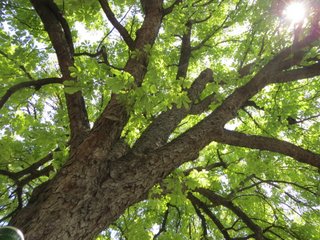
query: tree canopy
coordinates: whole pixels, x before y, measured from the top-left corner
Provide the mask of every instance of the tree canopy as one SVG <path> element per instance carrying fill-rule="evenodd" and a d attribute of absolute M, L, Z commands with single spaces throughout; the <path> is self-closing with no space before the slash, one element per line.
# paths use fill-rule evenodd
<path fill-rule="evenodd" d="M 318 0 L 303 0 L 298 10 L 305 15 L 295 18 L 299 13 L 289 13 L 288 7 L 296 1 L 248 0 L 42 0 L 1 0 L 0 6 L 0 221 L 2 225 L 11 225 L 21 229 L 27 240 L 82 239 L 225 239 L 229 240 L 256 239 L 318 239 L 320 235 L 320 151 L 319 146 L 320 116 L 320 5 Z"/>

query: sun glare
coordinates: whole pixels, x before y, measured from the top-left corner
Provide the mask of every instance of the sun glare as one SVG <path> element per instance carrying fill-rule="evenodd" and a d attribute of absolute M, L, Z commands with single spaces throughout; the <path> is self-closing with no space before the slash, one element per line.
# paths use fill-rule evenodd
<path fill-rule="evenodd" d="M 297 2 L 293 2 L 288 5 L 284 11 L 284 14 L 287 19 L 292 23 L 294 24 L 302 22 L 304 20 L 306 13 L 306 9 L 303 3 Z"/>

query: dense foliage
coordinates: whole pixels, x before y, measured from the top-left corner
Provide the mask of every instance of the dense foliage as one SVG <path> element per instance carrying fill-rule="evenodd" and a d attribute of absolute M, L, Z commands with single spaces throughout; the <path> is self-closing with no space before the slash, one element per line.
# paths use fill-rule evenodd
<path fill-rule="evenodd" d="M 100 240 L 117 239 L 318 239 L 320 235 L 320 178 L 319 174 L 320 162 L 319 135 L 320 129 L 320 25 L 320 7 L 318 1 L 304 0 L 307 13 L 302 22 L 291 23 L 282 13 L 292 1 L 250 0 L 109 0 L 54 0 L 1 0 L 0 5 L 0 216 L 2 225 L 13 224 L 25 231 L 26 239 L 37 239 L 31 234 L 52 231 L 52 237 L 38 239 L 89 239 L 95 236 Z M 81 219 L 93 224 L 91 236 L 65 224 L 58 212 L 63 204 Z M 50 205 L 50 211 L 42 203 L 55 196 L 54 191 L 60 196 L 78 196 L 79 204 L 65 199 L 62 204 Z M 107 198 L 99 191 L 112 193 L 114 188 L 127 193 L 133 198 L 117 200 L 114 196 Z M 124 162 L 115 175 L 111 166 L 115 161 L 134 162 L 127 166 Z M 111 217 L 106 221 L 90 206 L 102 204 L 101 213 Z M 114 213 L 106 206 L 113 201 L 120 206 Z M 69 181 L 73 184 L 69 193 L 66 187 L 56 188 Z M 52 229 L 45 227 L 45 219 L 49 219 L 52 215 Z M 58 236 L 59 230 L 69 233 L 69 238 Z M 84 210 L 92 219 L 81 217 Z M 110 185 L 109 178 L 118 183 Z M 70 181 L 73 168 L 75 177 Z M 130 181 L 131 175 L 139 177 Z M 96 188 L 95 194 L 87 193 Z"/>

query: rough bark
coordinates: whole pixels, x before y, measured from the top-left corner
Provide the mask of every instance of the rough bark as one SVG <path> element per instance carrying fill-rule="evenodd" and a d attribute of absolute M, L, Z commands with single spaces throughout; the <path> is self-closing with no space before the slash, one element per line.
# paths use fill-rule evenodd
<path fill-rule="evenodd" d="M 77 80 L 70 76 L 71 73 L 69 69 L 74 65 L 74 60 L 73 58 L 74 50 L 71 33 L 68 24 L 56 4 L 51 0 L 42 0 L 38 1 L 34 0 L 29 0 L 43 23 L 45 29 L 48 34 L 56 53 L 63 80 Z M 81 91 L 77 91 L 76 93 L 70 94 L 65 94 L 70 125 L 70 142 L 71 152 L 73 152 L 78 145 L 83 141 L 89 129 L 89 123 L 85 103 Z"/>
<path fill-rule="evenodd" d="M 238 110 L 242 107 L 259 91 L 269 84 L 296 80 L 301 78 L 320 75 L 319 65 L 308 67 L 311 72 L 304 68 L 296 70 L 288 70 L 296 61 L 287 61 L 284 65 L 282 60 L 293 58 L 292 48 L 288 47 L 278 54 L 244 85 L 238 88 L 202 121 L 172 141 L 168 143 L 168 137 L 184 117 L 193 112 L 203 112 L 215 96 L 210 96 L 197 106 L 196 101 L 207 82 L 213 81 L 213 72 L 209 69 L 203 70 L 188 91 L 188 95 L 192 102 L 190 109 L 178 108 L 174 107 L 160 114 L 141 136 L 132 149 L 128 148 L 119 137 L 129 117 L 126 107 L 118 101 L 117 95 L 112 95 L 111 99 L 89 133 L 84 101 L 80 92 L 66 96 L 72 133 L 71 139 L 78 139 L 73 142 L 70 157 L 66 163 L 51 180 L 34 192 L 28 204 L 13 216 L 9 223 L 24 230 L 27 240 L 93 239 L 97 234 L 116 220 L 129 206 L 146 198 L 149 189 L 182 164 L 197 158 L 200 150 L 212 141 L 243 147 L 272 151 L 289 156 L 299 161 L 320 168 L 320 155 L 306 150 L 287 142 L 260 136 L 250 136 L 240 133 L 225 130 L 224 125 L 236 116 Z M 134 40 L 115 18 L 107 2 L 100 0 L 102 7 L 110 21 L 121 34 L 129 48 L 142 53 L 140 58 L 129 58 L 123 69 L 134 77 L 137 86 L 141 85 L 148 69 L 148 55 L 143 48 L 147 45 L 153 46 L 158 34 L 164 14 L 169 14 L 172 9 L 163 10 L 161 0 L 142 1 L 145 19 Z M 70 75 L 69 67 L 73 65 L 73 51 L 67 36 L 65 24 L 58 21 L 55 15 L 49 11 L 46 4 L 53 1 L 40 0 L 42 1 L 30 0 L 42 20 L 52 42 L 57 54 L 63 78 L 67 79 Z M 261 229 L 236 207 L 216 194 L 201 189 L 198 191 L 209 199 L 230 209 L 248 224 L 258 240 L 263 238 Z M 176 79 L 186 76 L 188 63 L 191 55 L 190 40 L 192 24 L 187 25 L 187 31 L 182 40 L 181 58 Z M 297 52 L 311 44 L 320 36 L 312 34 L 295 45 Z M 223 229 L 222 224 L 211 214 L 210 216 L 219 228 Z M 189 195 L 194 204 L 201 208 L 201 202 Z M 230 239 L 228 233 L 224 231 L 225 238 Z M 266 147 L 263 142 L 268 142 Z"/>

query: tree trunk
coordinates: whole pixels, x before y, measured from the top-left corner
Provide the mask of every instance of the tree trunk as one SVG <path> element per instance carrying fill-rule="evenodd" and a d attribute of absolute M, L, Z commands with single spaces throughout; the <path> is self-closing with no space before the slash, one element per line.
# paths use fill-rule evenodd
<path fill-rule="evenodd" d="M 11 219 L 10 224 L 22 229 L 27 240 L 64 239 L 91 239 L 119 217 L 127 207 L 146 198 L 149 189 L 166 176 L 176 167 L 185 155 L 180 153 L 183 149 L 174 151 L 164 148 L 160 154 L 155 153 L 146 155 L 129 153 L 119 159 L 115 156 L 121 156 L 126 152 L 126 148 L 120 143 L 113 148 L 108 158 L 104 157 L 105 148 L 101 148 L 102 139 L 97 137 L 96 131 L 91 136 L 79 146 L 77 151 L 53 179 L 35 191 L 27 206 Z M 197 154 L 187 156 L 194 159 Z"/>

